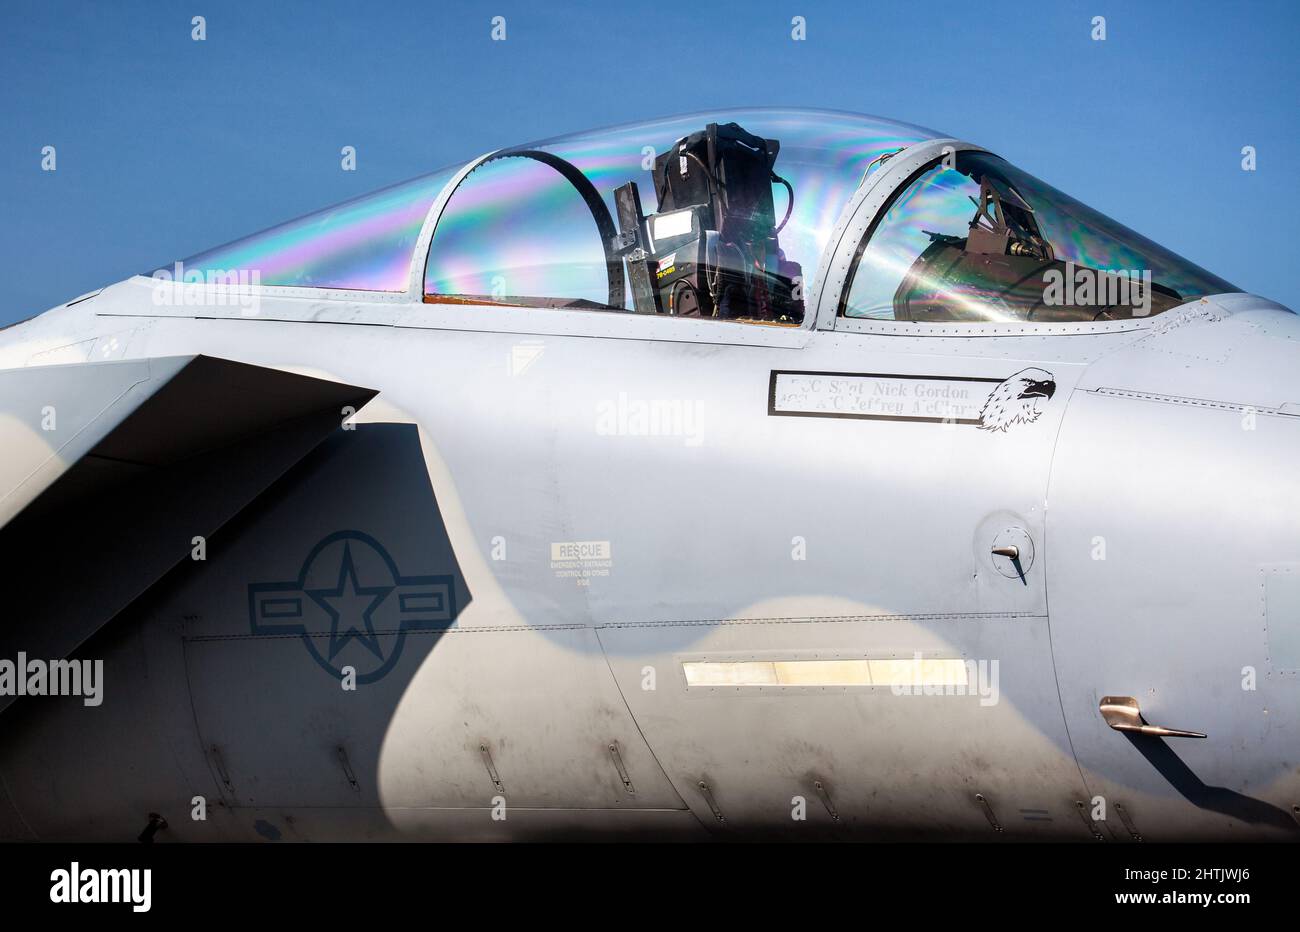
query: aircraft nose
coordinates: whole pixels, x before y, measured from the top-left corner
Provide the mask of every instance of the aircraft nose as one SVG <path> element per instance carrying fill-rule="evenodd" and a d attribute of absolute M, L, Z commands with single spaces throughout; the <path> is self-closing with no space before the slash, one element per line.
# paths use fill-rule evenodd
<path fill-rule="evenodd" d="M 1057 674 L 1079 762 L 1102 779 L 1101 794 L 1119 799 L 1128 793 L 1144 792 L 1149 807 L 1143 821 L 1212 834 L 1241 823 L 1287 828 L 1300 788 L 1293 752 L 1300 744 L 1300 459 L 1300 318 L 1266 302 L 1241 296 L 1241 301 L 1198 303 L 1151 324 L 1133 342 L 1090 365 L 1072 392 L 1053 454 L 1045 553 Z M 1105 728 L 1097 703 L 1100 696 L 1134 696 L 1150 724 L 1210 735 L 1206 741 L 1154 738 L 1141 747 Z"/>

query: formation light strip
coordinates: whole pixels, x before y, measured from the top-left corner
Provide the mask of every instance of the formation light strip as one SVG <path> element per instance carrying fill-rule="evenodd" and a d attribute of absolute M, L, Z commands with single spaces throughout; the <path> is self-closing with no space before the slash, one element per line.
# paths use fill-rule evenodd
<path fill-rule="evenodd" d="M 898 659 L 707 661 L 686 661 L 681 664 L 689 687 L 727 686 L 740 687 L 766 686 L 785 687 L 830 686 L 941 686 L 964 687 L 968 685 L 967 663 L 963 660 L 952 658 Z"/>

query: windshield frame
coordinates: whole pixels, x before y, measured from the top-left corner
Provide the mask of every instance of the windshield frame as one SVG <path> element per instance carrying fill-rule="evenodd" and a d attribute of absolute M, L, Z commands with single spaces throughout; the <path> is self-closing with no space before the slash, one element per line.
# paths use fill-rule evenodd
<path fill-rule="evenodd" d="M 829 267 L 821 278 L 821 292 L 816 297 L 816 329 L 899 336 L 974 337 L 1021 335 L 1062 335 L 1133 331 L 1149 328 L 1180 308 L 1208 300 L 1219 294 L 1243 294 L 1238 290 L 1196 295 L 1161 314 L 1113 320 L 1054 322 L 1023 320 L 1008 322 L 973 322 L 907 321 L 846 316 L 844 312 L 860 250 L 866 246 L 898 196 L 945 157 L 964 152 L 979 153 L 998 159 L 1022 172 L 1014 163 L 981 146 L 950 137 L 921 143 L 907 148 L 864 182 L 842 217 L 823 262 Z M 1160 249 L 1173 253 L 1156 242 Z"/>

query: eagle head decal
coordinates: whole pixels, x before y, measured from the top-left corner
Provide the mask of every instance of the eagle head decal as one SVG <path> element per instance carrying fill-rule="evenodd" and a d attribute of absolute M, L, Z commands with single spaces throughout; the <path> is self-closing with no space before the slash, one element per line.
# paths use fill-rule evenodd
<path fill-rule="evenodd" d="M 990 394 L 980 413 L 980 429 L 1004 432 L 1013 425 L 1034 422 L 1041 413 L 1037 405 L 1040 399 L 1049 399 L 1055 394 L 1056 384 L 1052 374 L 1037 368 L 1027 368 L 1002 381 Z"/>

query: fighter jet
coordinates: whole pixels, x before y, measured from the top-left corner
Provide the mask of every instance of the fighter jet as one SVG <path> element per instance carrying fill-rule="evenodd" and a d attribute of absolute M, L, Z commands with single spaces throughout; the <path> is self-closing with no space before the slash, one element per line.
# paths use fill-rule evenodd
<path fill-rule="evenodd" d="M 0 332 L 0 549 L 5 585 L 0 650 L 0 839 L 156 841 L 639 838 L 1152 840 L 1300 838 L 1300 320 L 1287 308 L 1236 288 L 975 144 L 893 120 L 819 110 L 738 110 L 676 117 L 509 147 L 125 279 Z"/>

